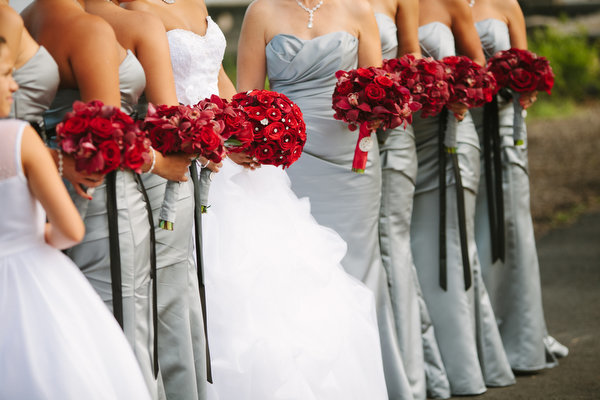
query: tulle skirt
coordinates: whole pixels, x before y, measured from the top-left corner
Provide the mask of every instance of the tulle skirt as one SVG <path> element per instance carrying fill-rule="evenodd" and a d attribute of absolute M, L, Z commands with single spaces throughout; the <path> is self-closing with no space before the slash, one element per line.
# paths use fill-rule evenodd
<path fill-rule="evenodd" d="M 287 174 L 279 168 L 265 166 L 255 171 L 247 171 L 228 160 L 212 182 L 208 213 L 203 220 L 203 233 L 206 274 L 209 343 L 211 347 L 214 384 L 209 398 L 222 400 L 237 399 L 320 399 L 387 399 L 373 294 L 359 281 L 344 272 L 340 263 L 346 251 L 345 242 L 333 231 L 317 224 L 310 213 L 310 205 L 307 199 L 298 199 L 291 190 Z"/>
<path fill-rule="evenodd" d="M 74 264 L 60 252 L 40 241 L 24 250 L 9 254 L 0 247 L 0 315 L 2 319 L 0 326 L 0 399 L 55 399 L 59 400 L 102 399 L 148 399 L 149 395 L 136 360 L 124 334 L 107 308 Z"/>

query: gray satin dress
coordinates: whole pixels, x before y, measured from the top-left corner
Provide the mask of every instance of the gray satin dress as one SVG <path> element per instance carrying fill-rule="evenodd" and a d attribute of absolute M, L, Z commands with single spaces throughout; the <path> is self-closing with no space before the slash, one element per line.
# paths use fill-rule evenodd
<path fill-rule="evenodd" d="M 457 151 L 464 194 L 468 250 L 471 269 L 472 286 L 465 290 L 458 223 L 455 179 L 450 160 L 446 162 L 446 214 L 447 292 L 441 288 L 439 282 L 439 220 L 438 151 L 438 127 L 439 117 L 415 118 L 413 122 L 417 147 L 418 169 L 411 228 L 412 251 L 422 290 L 431 317 L 453 395 L 470 395 L 483 393 L 487 386 L 502 386 L 511 384 L 515 381 L 503 348 L 488 295 L 482 281 L 474 235 L 475 198 L 479 184 L 480 156 L 478 136 L 468 112 L 466 118 L 458 124 L 457 138 L 458 144 Z M 438 59 L 455 54 L 454 39 L 450 28 L 438 21 L 419 27 L 419 39 L 423 55 Z M 449 122 L 453 115 L 448 113 Z"/>
<path fill-rule="evenodd" d="M 131 171 L 118 171 L 116 175 L 116 185 L 123 305 L 123 328 L 126 336 L 134 351 L 152 398 L 158 398 L 158 385 L 153 373 L 153 346 L 152 311 L 150 249 L 150 228 L 145 201 Z M 88 201 L 80 197 L 69 182 L 66 182 L 71 197 L 82 215 L 86 229 L 86 233 L 81 243 L 67 250 L 67 254 L 80 269 L 108 307 L 112 312 L 112 303 L 106 185 L 102 184 L 95 189 L 92 200 Z M 141 65 L 132 52 L 128 51 L 127 55 L 119 67 L 119 76 L 122 110 L 127 113 L 132 112 L 145 86 L 145 75 Z M 56 125 L 71 108 L 73 101 L 80 99 L 78 89 L 63 89 L 59 90 L 46 118 L 49 127 Z"/>
<path fill-rule="evenodd" d="M 513 138 L 513 115 L 514 111 L 512 103 L 498 96 L 499 122 L 501 141 L 502 177 L 505 235 L 505 261 L 492 262 L 490 223 L 488 215 L 488 199 L 486 189 L 485 174 L 482 174 L 477 201 L 477 208 L 475 220 L 475 230 L 478 250 L 484 279 L 497 320 L 500 332 L 511 367 L 516 370 L 525 371 L 533 371 L 553 366 L 557 364 L 550 350 L 545 347 L 546 328 L 542 303 L 539 266 L 530 208 L 527 144 L 515 146 Z M 475 23 L 487 59 L 497 52 L 511 48 L 508 26 L 502 21 L 495 19 L 486 19 Z M 473 116 L 479 135 L 483 138 L 483 108 L 473 110 Z M 486 167 L 482 157 L 481 164 L 482 172 Z"/>
<path fill-rule="evenodd" d="M 188 174 L 188 181 L 180 183 L 176 218 L 173 231 L 167 231 L 157 226 L 155 230 L 156 238 L 158 298 L 158 348 L 160 364 L 167 399 L 194 400 L 205 399 L 207 395 L 206 342 L 195 255 L 194 230 L 194 184 Z M 199 100 L 211 95 L 199 91 L 197 87 L 184 80 L 194 78 L 204 82 L 207 69 L 213 74 L 218 74 L 220 62 L 208 68 L 208 61 L 204 60 L 205 49 L 197 46 L 217 47 L 211 38 L 217 34 L 215 25 L 211 20 L 208 24 L 206 36 L 199 36 L 192 32 L 178 29 L 172 30 L 167 33 L 178 99 L 181 104 L 195 104 Z M 164 178 L 151 174 L 145 174 L 143 178 L 150 200 L 156 225 L 157 224 L 167 182 Z M 182 89 L 188 89 L 200 98 L 192 100 L 182 94 Z M 216 82 L 217 78 L 212 76 L 206 80 Z M 201 57 L 204 62 L 195 62 Z M 225 43 L 221 44 L 224 52 Z"/>
<path fill-rule="evenodd" d="M 44 121 L 43 114 L 50 106 L 56 94 L 60 80 L 58 66 L 52 57 L 44 47 L 40 46 L 37 52 L 22 66 L 13 73 L 13 76 L 20 88 L 13 94 L 13 104 L 11 105 L 10 118 L 15 118 L 28 121 L 35 127 L 44 130 Z"/>
<path fill-rule="evenodd" d="M 434 398 L 450 398 L 450 388 L 436 340 L 433 326 L 419 284 L 410 246 L 410 228 L 414 194 L 417 175 L 417 156 L 414 130 L 410 124 L 406 129 L 400 127 L 392 130 L 380 150 L 382 174 L 382 194 L 379 229 L 381 250 L 383 263 L 388 276 L 388 283 L 398 338 L 403 361 L 414 399 L 425 399 L 427 395 Z M 383 59 L 396 58 L 398 49 L 397 28 L 394 20 L 385 14 L 375 13 L 380 33 Z"/>
<path fill-rule="evenodd" d="M 348 243 L 348 250 L 341 264 L 348 273 L 363 281 L 375 294 L 386 382 L 389 398 L 394 399 L 412 399 L 412 392 L 406 376 L 401 356 L 387 284 L 387 277 L 382 264 L 378 238 L 378 227 L 381 187 L 381 171 L 378 145 L 369 152 L 365 174 L 357 174 L 351 171 L 352 161 L 358 133 L 349 131 L 346 124 L 333 118 L 331 99 L 336 81 L 335 72 L 341 69 L 349 70 L 357 67 L 358 39 L 346 31 L 337 31 L 309 40 L 286 34 L 276 35 L 266 47 L 267 69 L 271 89 L 285 94 L 301 108 L 307 127 L 307 140 L 302 157 L 287 170 L 294 192 L 300 197 L 308 196 L 311 203 L 311 212 L 319 224 L 332 228 Z"/>

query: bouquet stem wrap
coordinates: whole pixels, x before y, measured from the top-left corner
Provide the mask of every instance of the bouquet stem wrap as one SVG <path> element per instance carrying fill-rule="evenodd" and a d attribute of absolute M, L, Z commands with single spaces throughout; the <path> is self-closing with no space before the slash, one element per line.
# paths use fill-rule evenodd
<path fill-rule="evenodd" d="M 176 209 L 178 198 L 179 198 L 180 182 L 172 181 L 167 181 L 163 200 L 159 216 L 159 227 L 166 230 L 171 231 L 173 230 L 175 221 L 176 213 Z"/>
<path fill-rule="evenodd" d="M 211 177 L 212 171 L 208 168 L 202 168 L 199 173 L 200 197 L 201 212 L 206 213 L 209 206 L 209 200 L 208 202 L 210 183 L 211 185 Z"/>
<path fill-rule="evenodd" d="M 524 143 L 525 136 L 523 128 L 524 124 L 523 109 L 520 103 L 520 93 L 513 91 L 513 105 L 514 109 L 513 132 L 514 145 L 523 145 Z"/>
<path fill-rule="evenodd" d="M 445 114 L 449 116 L 448 125 L 444 139 L 444 145 L 447 150 L 456 150 L 457 146 L 457 138 L 458 124 L 460 123 L 454 115 L 450 113 Z"/>
<path fill-rule="evenodd" d="M 369 127 L 368 122 L 361 122 L 359 130 L 359 134 L 355 150 L 352 166 L 352 171 L 358 173 L 364 173 L 366 167 L 368 155 L 368 151 L 372 148 L 373 142 L 371 137 L 372 131 Z"/>

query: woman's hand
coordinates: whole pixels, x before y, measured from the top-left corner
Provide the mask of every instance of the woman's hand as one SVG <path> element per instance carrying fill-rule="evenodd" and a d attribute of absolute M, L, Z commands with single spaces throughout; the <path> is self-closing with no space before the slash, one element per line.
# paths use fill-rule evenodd
<path fill-rule="evenodd" d="M 239 152 L 232 152 L 227 155 L 231 160 L 237 164 L 249 169 L 253 170 L 261 167 L 260 163 L 258 163 L 256 158 L 250 157 L 247 153 Z"/>
<path fill-rule="evenodd" d="M 198 163 L 199 162 L 201 167 L 210 169 L 211 171 L 216 173 L 219 172 L 219 171 L 223 164 L 222 162 L 216 163 L 202 156 L 201 155 L 198 159 Z"/>
<path fill-rule="evenodd" d="M 164 156 L 159 151 L 154 151 L 154 157 L 156 157 L 155 166 L 152 172 L 153 173 L 162 177 L 168 180 L 179 182 L 186 182 L 188 179 L 187 174 L 191 161 L 190 155 L 185 153 L 177 153 Z"/>
<path fill-rule="evenodd" d="M 98 187 L 104 181 L 104 175 L 99 173 L 88 174 L 86 173 L 77 171 L 75 165 L 75 160 L 70 156 L 63 153 L 62 156 L 62 176 L 72 184 L 77 194 L 83 198 L 90 200 L 93 198 L 83 189 L 82 185 L 88 188 Z M 54 159 L 56 165 L 59 167 L 59 161 L 58 151 L 52 148 L 50 151 Z"/>
<path fill-rule="evenodd" d="M 455 118 L 459 121 L 462 121 L 465 117 L 468 110 L 468 106 L 463 103 L 457 102 L 455 103 L 448 103 L 447 108 L 454 113 Z"/>
<path fill-rule="evenodd" d="M 526 109 L 533 105 L 537 99 L 537 97 L 538 91 L 534 91 L 530 92 L 525 92 L 520 95 L 519 102 L 523 109 Z"/>

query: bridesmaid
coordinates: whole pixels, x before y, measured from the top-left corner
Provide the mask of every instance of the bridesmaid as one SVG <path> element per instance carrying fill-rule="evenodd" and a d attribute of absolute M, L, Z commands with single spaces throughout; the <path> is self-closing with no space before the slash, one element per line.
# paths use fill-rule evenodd
<path fill-rule="evenodd" d="M 480 269 L 474 237 L 475 196 L 477 192 L 479 177 L 479 143 L 471 117 L 464 105 L 454 104 L 448 107 L 463 120 L 458 124 L 451 112 L 445 120 L 444 114 L 427 118 L 418 118 L 413 121 L 417 148 L 418 169 L 411 229 L 412 250 L 424 297 L 428 306 L 453 395 L 471 395 L 483 393 L 487 386 L 503 386 L 513 384 L 514 378 L 504 352 L 489 299 L 480 276 Z M 457 50 L 481 65 L 485 60 L 473 23 L 468 0 L 420 0 L 419 37 L 422 54 L 438 59 L 455 54 L 455 39 Z M 439 132 L 444 133 L 439 124 L 447 121 L 448 125 L 457 124 L 457 154 L 458 172 L 449 154 L 445 165 L 440 165 L 440 157 L 446 153 Z M 464 222 L 466 230 L 466 242 L 462 245 L 458 234 L 461 222 L 458 217 L 460 200 L 464 199 Z M 445 183 L 445 217 L 431 210 L 440 210 L 440 169 Z M 441 233 L 445 241 L 445 254 L 439 253 Z M 439 224 L 442 217 L 446 229 L 440 232 Z M 461 253 L 464 245 L 466 254 Z M 462 262 L 466 255 L 468 262 Z"/>
<path fill-rule="evenodd" d="M 152 397 L 157 398 L 160 392 L 156 377 L 158 368 L 155 347 L 151 253 L 152 246 L 148 213 L 138 176 L 129 171 L 117 171 L 108 175 L 110 181 L 97 187 L 92 199 L 75 180 L 68 187 L 84 219 L 86 234 L 82 243 L 66 251 L 75 262 L 120 322 L 137 358 Z M 22 13 L 27 27 L 37 41 L 46 47 L 56 60 L 61 78 L 60 88 L 46 118 L 51 128 L 69 111 L 74 100 L 88 101 L 96 99 L 113 106 L 121 106 L 125 112 L 131 113 L 145 85 L 143 69 L 131 51 L 127 51 L 119 45 L 111 28 L 105 21 L 84 11 L 82 3 L 66 0 L 37 0 Z M 107 218 L 107 206 L 111 198 L 116 204 L 115 221 L 109 224 Z M 155 171 L 160 171 L 162 161 L 154 151 Z M 65 170 L 72 167 L 73 160 L 63 155 Z M 108 232 L 118 226 L 118 234 Z M 75 193 L 87 197 L 83 201 Z M 150 163 L 144 169 L 152 168 Z"/>
<path fill-rule="evenodd" d="M 483 174 L 480 182 L 475 220 L 475 229 L 478 251 L 482 266 L 483 277 L 496 315 L 508 359 L 513 369 L 521 371 L 534 371 L 557 365 L 548 344 L 554 344 L 560 355 L 567 355 L 568 349 L 547 335 L 542 302 L 538 260 L 530 208 L 527 144 L 516 146 L 513 139 L 513 106 L 511 100 L 499 95 L 497 99 L 499 127 L 499 151 L 501 167 L 498 176 L 492 177 L 493 163 L 485 164 L 483 156 L 481 162 Z M 477 0 L 472 9 L 475 23 L 486 57 L 490 57 L 499 51 L 514 47 L 527 50 L 525 20 L 517 0 Z M 502 188 L 498 194 L 502 200 L 503 218 L 503 229 L 497 232 L 504 237 L 492 235 L 490 228 L 489 199 L 488 185 L 494 185 L 494 179 L 500 179 Z M 480 108 L 473 111 L 473 116 L 481 142 L 488 139 L 490 132 L 484 132 L 484 120 L 492 110 L 486 111 Z M 537 93 L 531 92 L 520 95 L 520 104 L 526 109 L 535 102 Z M 493 245 L 501 246 L 502 258 L 493 259 L 492 250 Z"/>
<path fill-rule="evenodd" d="M 381 251 L 384 266 L 388 275 L 390 294 L 403 362 L 415 399 L 424 399 L 428 391 L 430 397 L 439 398 L 446 398 L 450 396 L 450 388 L 436 340 L 433 327 L 420 289 L 410 247 L 410 225 L 417 170 L 417 155 L 413 128 L 409 125 L 405 128 L 399 127 L 392 131 L 380 148 L 382 175 L 382 194 L 379 226 Z M 418 0 L 370 0 L 379 27 L 383 59 L 400 57 L 406 54 L 421 55 L 418 38 Z M 412 118 L 420 118 L 417 114 Z"/>
<path fill-rule="evenodd" d="M 157 256 L 158 352 L 161 374 L 167 399 L 203 399 L 206 391 L 207 374 L 206 367 L 206 343 L 194 252 L 194 223 L 192 217 L 194 213 L 194 185 L 191 178 L 180 186 L 175 229 L 170 232 L 157 226 L 167 180 L 153 174 L 144 174 L 143 179 L 152 206 L 155 225 L 156 249 Z M 86 12 L 103 17 L 113 28 L 120 45 L 133 52 L 141 63 L 146 76 L 145 99 L 154 104 L 178 105 L 166 31 L 160 19 L 148 12 L 127 10 L 110 1 L 100 0 L 85 0 Z M 190 163 L 188 157 L 167 156 L 165 160 L 179 162 L 182 176 Z M 218 165 L 211 163 L 213 169 L 218 171 Z"/>
<path fill-rule="evenodd" d="M 388 290 L 388 278 L 382 264 L 378 236 L 381 178 L 379 151 L 376 143 L 370 152 L 365 174 L 354 174 L 351 168 L 356 139 L 344 123 L 334 120 L 331 108 L 331 97 L 336 81 L 334 73 L 338 70 L 381 65 L 381 52 L 376 21 L 369 3 L 363 0 L 301 1 L 292 0 L 280 1 L 257 0 L 249 7 L 242 27 L 238 55 L 238 89 L 242 91 L 263 87 L 267 74 L 271 89 L 285 94 L 301 108 L 307 125 L 308 138 L 301 158 L 287 170 L 294 192 L 300 197 L 309 196 L 312 214 L 318 223 L 333 229 L 348 243 L 348 250 L 341 264 L 348 273 L 363 281 L 375 293 L 386 381 L 389 397 L 395 399 L 413 398 L 405 373 Z"/>
<path fill-rule="evenodd" d="M 51 157 L 39 136 L 26 122 L 6 118 L 13 102 L 13 94 L 18 88 L 12 76 L 14 59 L 4 37 L 0 36 L 0 146 L 0 206 L 5 213 L 3 221 L 4 228 L 0 234 L 0 314 L 4 322 L 0 329 L 0 399 L 76 399 L 125 398 L 148 399 L 148 393 L 133 354 L 114 319 L 73 263 L 59 251 L 80 241 L 84 235 L 84 225 L 63 184 Z"/>
<path fill-rule="evenodd" d="M 13 95 L 14 101 L 11 107 L 9 117 L 28 121 L 41 136 L 45 139 L 43 112 L 48 109 L 56 93 L 60 80 L 57 63 L 43 46 L 39 46 L 28 33 L 21 18 L 8 4 L 8 0 L 0 0 L 0 35 L 8 38 L 10 52 L 13 57 L 15 68 L 13 76 L 20 89 Z"/>

